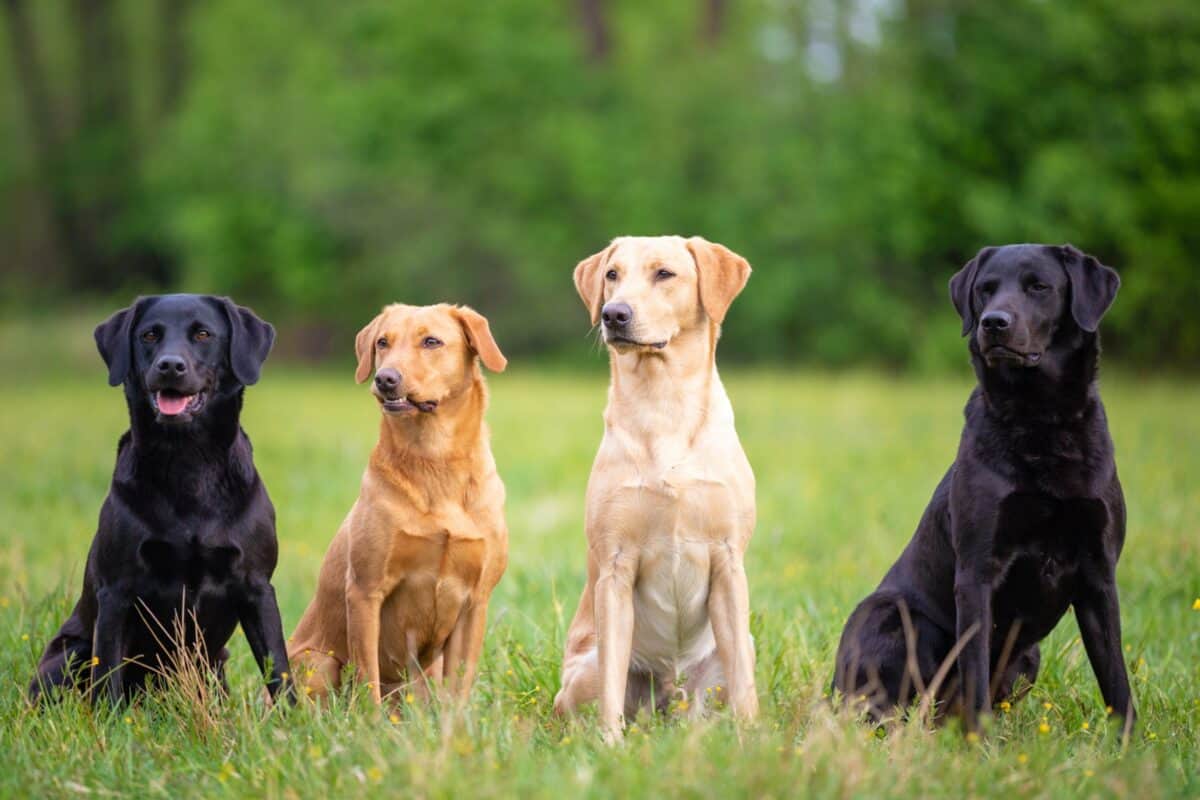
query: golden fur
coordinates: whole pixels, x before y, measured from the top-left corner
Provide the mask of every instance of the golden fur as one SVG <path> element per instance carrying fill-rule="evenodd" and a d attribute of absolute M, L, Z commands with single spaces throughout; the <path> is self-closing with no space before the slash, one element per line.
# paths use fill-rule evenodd
<path fill-rule="evenodd" d="M 378 440 L 363 476 L 360 494 L 332 542 L 320 570 L 317 591 L 289 643 L 289 655 L 297 683 L 312 697 L 338 686 L 343 665 L 353 664 L 359 679 L 368 682 L 373 700 L 403 688 L 426 696 L 431 682 L 442 682 L 461 698 L 470 691 L 482 647 L 489 598 L 506 568 L 508 536 L 504 516 L 505 492 L 492 456 L 484 417 L 487 391 L 476 357 L 495 372 L 507 365 L 491 334 L 486 319 L 470 308 L 442 305 L 425 307 L 389 305 L 356 336 L 357 382 L 363 382 L 375 371 L 391 367 L 400 373 L 403 393 L 411 402 L 436 403 L 436 409 L 389 413 L 377 386 L 372 388 L 383 414 Z M 442 345 L 426 346 L 431 337 Z"/>

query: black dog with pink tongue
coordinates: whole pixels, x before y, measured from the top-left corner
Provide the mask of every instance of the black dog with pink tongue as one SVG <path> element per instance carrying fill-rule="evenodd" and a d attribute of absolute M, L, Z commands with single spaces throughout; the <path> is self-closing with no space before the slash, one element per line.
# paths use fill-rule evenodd
<path fill-rule="evenodd" d="M 28 693 L 35 702 L 53 688 L 73 686 L 117 702 L 129 696 L 154 676 L 167 677 L 180 660 L 201 658 L 223 683 L 228 641 L 240 623 L 273 697 L 285 685 L 291 694 L 283 630 L 271 579 L 278 558 L 274 509 L 254 466 L 251 445 L 239 422 L 245 386 L 256 383 L 274 340 L 274 327 L 227 298 L 181 294 L 140 298 L 95 328 L 96 344 L 109 369 L 109 385 L 124 385 L 131 427 L 120 439 L 115 469 L 87 560 L 82 591 L 72 614 L 45 650 Z"/>

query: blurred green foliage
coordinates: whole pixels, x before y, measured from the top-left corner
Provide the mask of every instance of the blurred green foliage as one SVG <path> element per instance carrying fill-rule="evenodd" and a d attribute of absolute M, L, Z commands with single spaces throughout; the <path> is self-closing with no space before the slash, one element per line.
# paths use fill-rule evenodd
<path fill-rule="evenodd" d="M 1200 275 L 1191 262 L 1200 240 L 1200 9 L 1195 0 L 975 0 L 823 0 L 505 1 L 445 0 L 435 6 L 406 0 L 116 0 L 77 3 L 8 0 L 0 131 L 12 144 L 0 152 L 0 244 L 8 255 L 3 285 L 9 299 L 55 301 L 82 290 L 123 299 L 131 291 L 169 287 L 230 293 L 281 320 L 311 327 L 305 348 L 344 350 L 349 334 L 387 300 L 469 302 L 489 316 L 504 348 L 517 354 L 586 345 L 586 321 L 569 279 L 572 266 L 620 233 L 700 233 L 747 256 L 756 272 L 726 325 L 724 351 L 744 357 L 928 367 L 963 358 L 944 284 L 952 273 L 982 245 L 1012 241 L 1072 242 L 1119 269 L 1126 283 L 1105 330 L 1110 351 L 1143 363 L 1200 364 Z M 25 5 L 51 100 L 56 147 L 45 148 L 33 119 L 13 10 Z M 52 221 L 63 200 L 86 219 L 101 259 L 73 261 Z M 100 53 L 121 56 L 118 71 L 76 32 L 96 23 L 96 7 L 111 15 Z M 95 96 L 117 98 L 94 114 L 82 113 Z"/>

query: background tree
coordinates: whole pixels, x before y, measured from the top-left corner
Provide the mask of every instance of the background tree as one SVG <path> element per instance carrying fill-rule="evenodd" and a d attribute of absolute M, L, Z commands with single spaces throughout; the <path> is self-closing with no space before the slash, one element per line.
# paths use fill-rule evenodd
<path fill-rule="evenodd" d="M 0 155 L 0 252 L 13 254 L 3 281 L 12 302 L 166 286 L 230 292 L 309 332 L 301 349 L 324 353 L 386 299 L 455 300 L 480 305 L 514 353 L 587 347 L 569 280 L 570 266 L 618 233 L 700 232 L 747 255 L 756 273 L 725 330 L 725 351 L 745 357 L 924 368 L 962 361 L 945 279 L 985 243 L 1028 240 L 1071 241 L 1121 270 L 1125 285 L 1106 330 L 1110 352 L 1138 362 L 1200 366 L 1200 274 L 1191 267 L 1200 227 L 1200 6 L 1189 0 L 1069 1 L 831 0 L 636 3 L 631 0 L 513 0 L 499 5 L 447 0 L 435 12 L 414 0 L 367 0 L 333 5 L 315 0 L 102 0 L 4 0 L 12 96 L 0 104 L 0 129 L 14 143 Z M 27 224 L 31 198 L 47 197 L 53 225 Z"/>

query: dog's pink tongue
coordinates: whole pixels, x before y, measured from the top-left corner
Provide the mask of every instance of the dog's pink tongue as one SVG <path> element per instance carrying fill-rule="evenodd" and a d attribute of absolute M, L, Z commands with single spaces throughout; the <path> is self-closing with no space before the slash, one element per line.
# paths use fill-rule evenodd
<path fill-rule="evenodd" d="M 191 398 L 189 396 L 173 395 L 169 395 L 159 392 L 157 395 L 157 405 L 160 412 L 166 416 L 174 416 L 183 412 L 186 408 Z"/>

